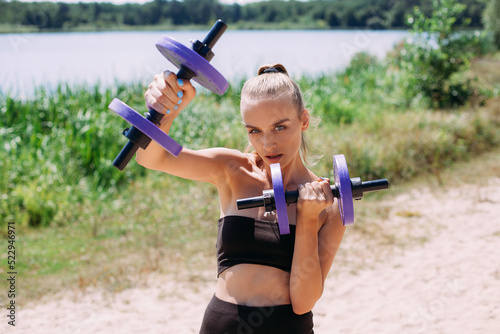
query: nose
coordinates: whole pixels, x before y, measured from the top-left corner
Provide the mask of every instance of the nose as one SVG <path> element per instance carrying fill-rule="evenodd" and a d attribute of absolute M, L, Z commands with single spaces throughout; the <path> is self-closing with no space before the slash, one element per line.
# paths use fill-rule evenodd
<path fill-rule="evenodd" d="M 267 151 L 272 153 L 272 151 L 276 148 L 277 144 L 275 138 L 272 134 L 265 134 L 263 137 L 263 148 Z"/>

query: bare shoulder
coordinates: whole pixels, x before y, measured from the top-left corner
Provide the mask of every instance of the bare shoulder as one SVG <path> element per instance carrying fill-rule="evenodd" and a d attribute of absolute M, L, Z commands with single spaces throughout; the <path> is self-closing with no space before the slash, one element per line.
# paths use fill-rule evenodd
<path fill-rule="evenodd" d="M 228 187 L 233 191 L 237 188 L 251 187 L 253 182 L 260 180 L 265 178 L 257 165 L 257 158 L 255 154 L 242 152 L 236 149 L 220 148 L 212 148 L 204 150 L 198 151 L 193 151 L 194 154 L 201 155 L 207 160 L 211 161 L 211 166 L 210 175 L 208 175 L 209 170 L 206 170 L 207 177 L 211 180 L 198 179 L 202 181 L 208 181 L 214 184 L 221 190 Z"/>
<path fill-rule="evenodd" d="M 229 174 L 233 174 L 242 169 L 251 169 L 253 164 L 253 155 L 245 153 L 235 149 L 221 148 L 210 148 L 202 151 L 198 151 L 198 154 L 203 154 L 207 158 L 211 159 L 221 168 L 225 169 Z"/>

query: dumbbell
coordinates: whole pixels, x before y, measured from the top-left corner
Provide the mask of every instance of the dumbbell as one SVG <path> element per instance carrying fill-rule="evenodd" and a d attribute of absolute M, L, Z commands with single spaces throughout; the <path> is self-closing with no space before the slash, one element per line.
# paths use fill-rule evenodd
<path fill-rule="evenodd" d="M 179 69 L 177 78 L 188 80 L 192 79 L 209 90 L 219 95 L 223 95 L 229 85 L 226 79 L 209 63 L 214 56 L 212 49 L 227 28 L 226 24 L 219 19 L 211 29 L 203 41 L 195 40 L 191 49 L 168 36 L 162 36 L 156 44 L 157 50 L 168 60 Z M 134 155 L 139 147 L 145 149 L 153 139 L 173 155 L 177 157 L 183 147 L 157 127 L 164 115 L 152 109 L 147 112 L 145 118 L 136 111 L 115 97 L 108 107 L 132 125 L 131 129 L 126 129 L 122 132 L 129 140 L 115 159 L 112 164 L 122 171 Z"/>
<path fill-rule="evenodd" d="M 381 190 L 388 189 L 389 184 L 387 179 L 382 179 L 362 182 L 360 178 L 350 178 L 349 175 L 346 162 L 344 155 L 340 154 L 333 157 L 333 169 L 335 184 L 331 185 L 332 194 L 337 198 L 342 222 L 344 226 L 351 225 L 354 223 L 354 216 L 353 199 L 360 200 L 365 192 L 371 192 Z M 264 206 L 267 213 L 268 212 L 276 211 L 279 226 L 280 234 L 290 234 L 287 212 L 287 206 L 298 201 L 298 190 L 290 191 L 284 190 L 280 164 L 276 163 L 271 165 L 271 172 L 273 189 L 263 191 L 263 195 L 254 197 L 237 200 L 237 208 L 240 210 Z"/>

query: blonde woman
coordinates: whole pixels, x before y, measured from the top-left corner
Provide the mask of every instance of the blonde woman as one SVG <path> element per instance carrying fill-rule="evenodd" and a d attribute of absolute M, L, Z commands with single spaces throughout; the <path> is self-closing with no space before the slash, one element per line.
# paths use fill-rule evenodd
<path fill-rule="evenodd" d="M 304 334 L 313 333 L 313 307 L 323 293 L 324 283 L 344 234 L 339 212 L 327 180 L 317 176 L 306 167 L 304 162 L 307 152 L 304 135 L 309 126 L 310 116 L 304 104 L 300 89 L 281 64 L 260 67 L 257 76 L 248 80 L 242 88 L 240 108 L 242 119 L 254 152 L 250 153 L 226 148 L 211 148 L 200 150 L 184 149 L 176 159 L 153 141 L 146 150 L 139 150 L 136 161 L 144 167 L 188 179 L 212 183 L 218 189 L 220 208 L 217 243 L 218 280 L 214 295 L 206 309 L 200 330 L 201 334 L 243 333 Z M 159 127 L 167 133 L 174 120 L 197 93 L 190 83 L 176 78 L 175 73 L 165 72 L 155 77 L 145 94 L 146 105 L 166 114 Z M 275 215 L 267 215 L 262 207 L 240 211 L 236 207 L 236 199 L 255 196 L 272 187 L 270 167 L 274 163 L 281 163 L 284 189 L 299 189 L 298 204 L 287 207 L 291 234 L 280 235 Z"/>

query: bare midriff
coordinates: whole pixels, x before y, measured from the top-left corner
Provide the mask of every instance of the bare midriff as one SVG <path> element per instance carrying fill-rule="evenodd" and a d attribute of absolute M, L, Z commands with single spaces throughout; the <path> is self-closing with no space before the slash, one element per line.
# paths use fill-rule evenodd
<path fill-rule="evenodd" d="M 290 274 L 277 268 L 267 266 L 252 264 L 238 264 L 227 269 L 219 275 L 218 282 L 215 294 L 219 299 L 235 304 L 256 307 L 282 305 L 291 304 L 289 286 Z"/>

